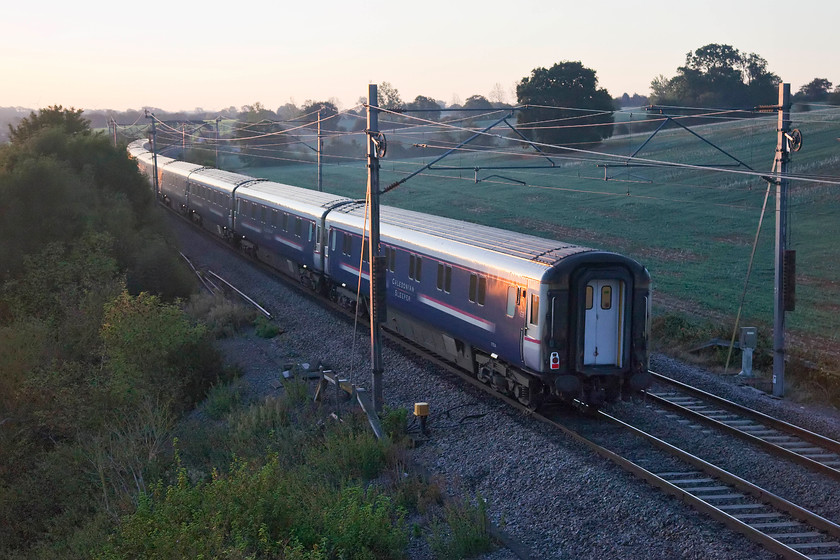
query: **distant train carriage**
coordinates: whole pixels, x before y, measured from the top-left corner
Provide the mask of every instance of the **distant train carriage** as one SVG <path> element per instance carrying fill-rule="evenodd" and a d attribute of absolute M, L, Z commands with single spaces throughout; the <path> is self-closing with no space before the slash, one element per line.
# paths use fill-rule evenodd
<path fill-rule="evenodd" d="M 186 206 L 182 211 L 194 221 L 212 233 L 229 241 L 234 241 L 234 194 L 237 189 L 245 185 L 263 181 L 249 176 L 211 168 L 201 167 L 191 171 L 187 177 L 188 198 Z"/>
<path fill-rule="evenodd" d="M 321 241 L 325 215 L 333 205 L 349 200 L 336 195 L 265 181 L 253 181 L 237 189 L 235 193 L 236 201 L 235 226 L 241 247 L 263 261 L 283 272 L 298 278 L 311 288 L 319 287 L 324 267 L 323 260 L 324 252 Z"/>

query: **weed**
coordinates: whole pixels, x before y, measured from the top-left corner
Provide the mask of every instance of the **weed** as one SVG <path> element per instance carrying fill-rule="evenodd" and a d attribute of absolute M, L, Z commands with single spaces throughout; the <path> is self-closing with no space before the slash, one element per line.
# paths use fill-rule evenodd
<path fill-rule="evenodd" d="M 284 389 L 285 397 L 292 406 L 301 406 L 309 402 L 310 399 L 309 386 L 305 380 L 293 376 L 287 379 L 283 379 L 282 384 Z"/>
<path fill-rule="evenodd" d="M 254 321 L 255 333 L 258 337 L 269 339 L 275 337 L 281 332 L 279 327 L 269 319 L 262 315 L 258 315 Z"/>
<path fill-rule="evenodd" d="M 429 538 L 430 547 L 437 557 L 444 558 L 469 558 L 493 549 L 494 545 L 488 531 L 485 502 L 482 497 L 478 494 L 475 506 L 467 502 L 447 504 L 444 508 L 443 521 L 435 521 L 432 525 L 432 533 Z"/>
<path fill-rule="evenodd" d="M 220 420 L 230 412 L 241 405 L 242 399 L 241 391 L 229 384 L 224 384 L 217 382 L 211 386 L 204 402 L 204 410 L 209 417 L 215 420 Z"/>
<path fill-rule="evenodd" d="M 402 441 L 406 435 L 406 425 L 408 413 L 407 409 L 403 408 L 398 408 L 394 409 L 386 407 L 382 415 L 381 420 L 382 426 L 389 438 L 396 442 Z"/>

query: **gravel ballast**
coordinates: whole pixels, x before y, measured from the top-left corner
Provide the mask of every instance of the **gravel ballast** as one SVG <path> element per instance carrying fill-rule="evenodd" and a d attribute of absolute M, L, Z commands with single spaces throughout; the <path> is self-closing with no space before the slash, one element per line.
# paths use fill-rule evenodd
<path fill-rule="evenodd" d="M 388 406 L 412 409 L 415 402 L 430 403 L 429 440 L 409 454 L 420 467 L 444 483 L 448 492 L 469 499 L 485 499 L 490 519 L 534 558 L 603 559 L 772 559 L 775 555 L 638 479 L 564 435 L 512 409 L 430 365 L 406 355 L 386 344 L 383 354 L 385 369 L 383 390 Z M 242 368 L 241 385 L 251 399 L 276 394 L 279 375 L 287 363 L 321 363 L 365 386 L 369 386 L 370 370 L 368 331 L 360 325 L 354 341 L 353 325 L 258 269 L 183 222 L 171 220 L 184 252 L 196 266 L 212 269 L 271 311 L 283 334 L 268 341 L 249 335 L 218 341 L 226 359 Z M 840 484 L 709 429 L 678 422 L 640 399 L 616 404 L 613 411 L 662 438 L 836 522 L 840 521 Z M 663 356 L 654 356 L 653 370 L 836 439 L 840 438 L 840 415 L 833 409 L 811 409 L 783 400 L 773 400 L 755 390 L 736 386 L 731 380 Z M 485 557 L 500 560 L 516 557 L 511 551 L 501 550 Z M 427 550 L 410 551 L 412 558 L 428 558 Z"/>

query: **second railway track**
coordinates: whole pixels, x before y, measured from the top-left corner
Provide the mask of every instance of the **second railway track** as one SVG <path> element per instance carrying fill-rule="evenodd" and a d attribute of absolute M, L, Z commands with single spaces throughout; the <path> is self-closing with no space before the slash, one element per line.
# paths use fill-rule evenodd
<path fill-rule="evenodd" d="M 660 387 L 655 390 L 647 390 L 647 398 L 660 405 L 676 411 L 689 418 L 705 423 L 723 431 L 762 447 L 793 462 L 840 480 L 840 442 L 834 440 L 715 395 L 651 371 Z"/>

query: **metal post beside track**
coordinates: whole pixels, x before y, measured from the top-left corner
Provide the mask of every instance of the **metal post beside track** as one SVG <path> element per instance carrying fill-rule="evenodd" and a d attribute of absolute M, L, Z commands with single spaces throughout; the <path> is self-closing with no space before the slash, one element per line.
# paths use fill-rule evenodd
<path fill-rule="evenodd" d="M 379 156 L 381 136 L 378 130 L 378 117 L 377 84 L 369 84 L 369 98 L 367 112 L 367 158 L 368 178 L 367 185 L 370 201 L 370 211 L 369 264 L 371 349 L 372 375 L 372 393 L 374 409 L 379 414 L 382 410 L 384 400 L 382 388 L 383 363 L 381 331 L 379 321 L 384 315 L 384 297 L 380 297 L 377 277 L 385 272 L 378 267 L 380 238 L 379 207 Z"/>
<path fill-rule="evenodd" d="M 778 135 L 776 153 L 776 169 L 777 173 L 776 190 L 775 270 L 774 291 L 773 378 L 773 395 L 779 397 L 785 396 L 785 332 L 784 270 L 787 230 L 787 197 L 788 181 L 786 177 L 789 158 L 789 146 L 787 137 L 790 127 L 790 84 L 782 82 L 779 86 L 778 124 Z"/>

